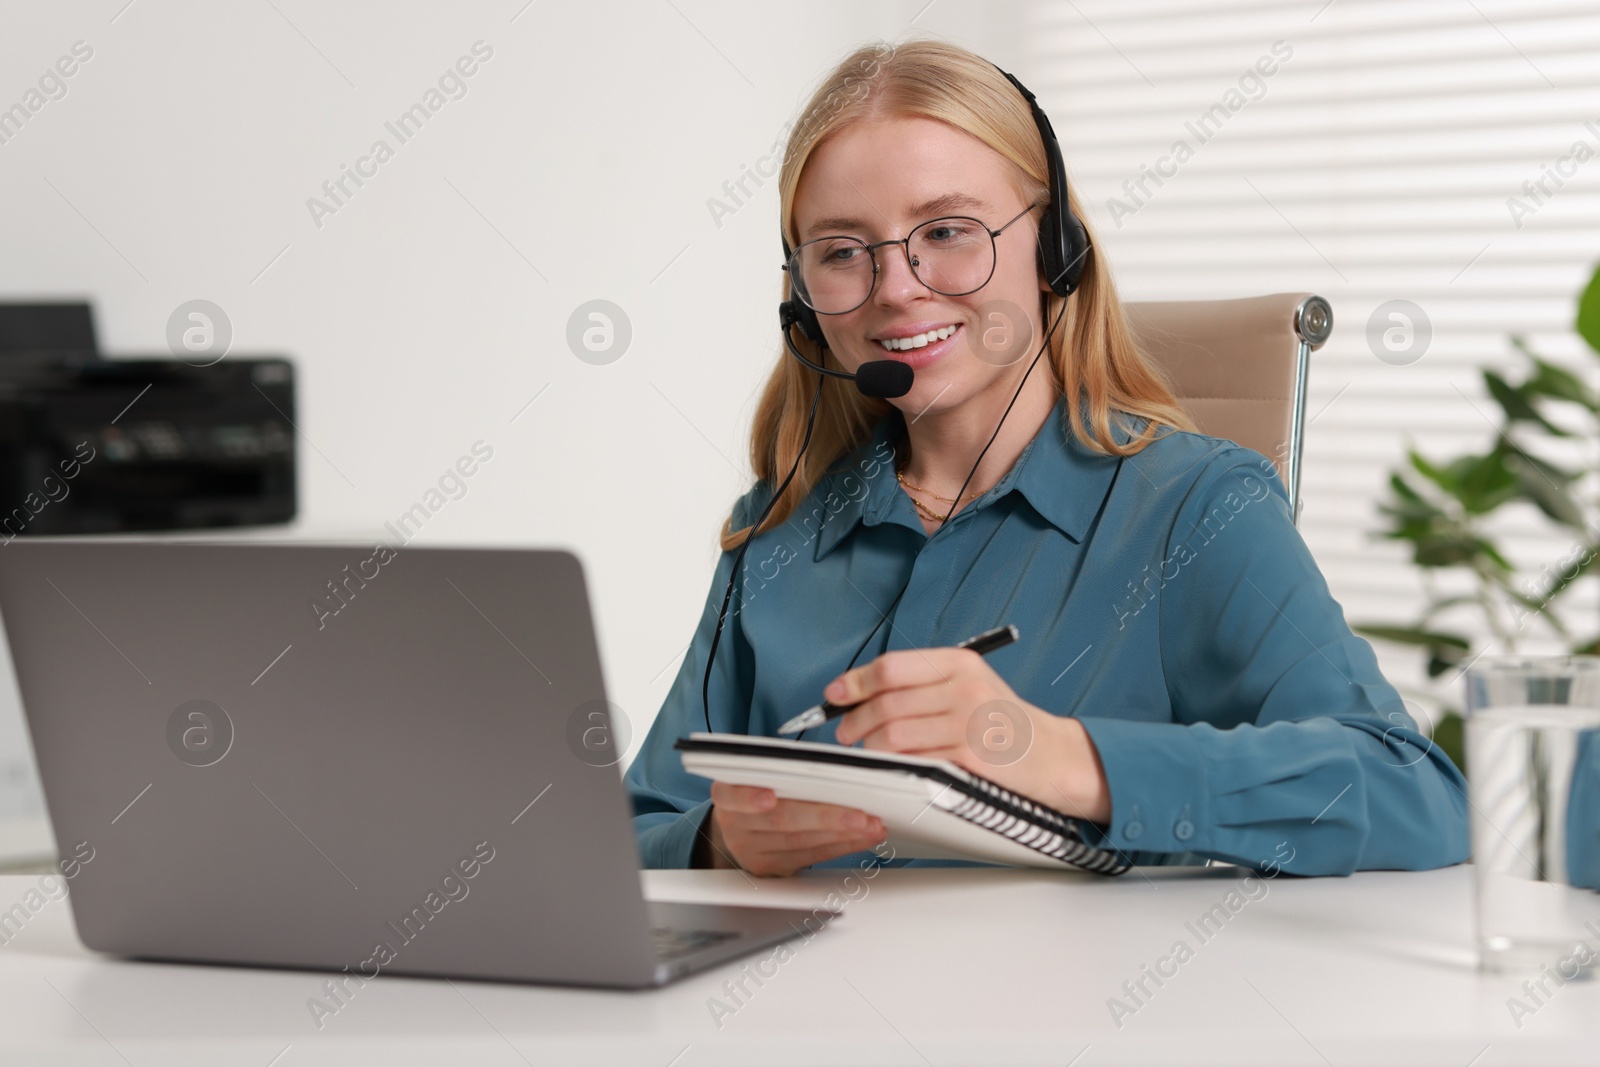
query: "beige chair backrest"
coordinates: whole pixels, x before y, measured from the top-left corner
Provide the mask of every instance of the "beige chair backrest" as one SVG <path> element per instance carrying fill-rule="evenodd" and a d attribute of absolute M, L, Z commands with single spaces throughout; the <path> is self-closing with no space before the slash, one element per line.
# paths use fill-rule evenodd
<path fill-rule="evenodd" d="M 1241 299 L 1126 303 L 1125 309 L 1139 349 L 1163 369 L 1180 403 L 1201 432 L 1235 441 L 1272 459 L 1289 494 L 1292 516 L 1299 517 L 1299 487 L 1309 353 L 1324 344 L 1332 328 L 1332 309 L 1324 298 L 1309 293 L 1287 293 Z"/>

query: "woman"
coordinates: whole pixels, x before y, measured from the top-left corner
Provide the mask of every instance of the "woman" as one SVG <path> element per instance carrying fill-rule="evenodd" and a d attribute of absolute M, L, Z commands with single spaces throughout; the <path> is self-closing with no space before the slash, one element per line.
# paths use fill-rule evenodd
<path fill-rule="evenodd" d="M 768 790 L 709 782 L 684 771 L 671 742 L 697 728 L 765 735 L 820 698 L 863 704 L 802 738 L 947 759 L 1083 821 L 1086 839 L 1145 863 L 1203 862 L 1202 856 L 1305 874 L 1436 867 L 1467 858 L 1464 782 L 1448 758 L 1418 732 L 1365 641 L 1352 634 L 1296 528 L 1273 464 L 1257 452 L 1193 431 L 1165 383 L 1134 347 L 1108 267 L 1090 241 L 1067 297 L 1041 270 L 1039 217 L 1051 198 L 1045 142 L 1017 85 L 981 58 L 947 43 L 916 41 L 854 52 L 825 80 L 791 134 L 779 179 L 787 286 L 816 316 L 823 345 L 798 337 L 807 359 L 846 373 L 887 358 L 913 366 L 910 391 L 884 401 L 781 355 L 757 409 L 750 453 L 758 484 L 734 504 L 702 621 L 674 684 L 627 777 L 646 866 L 735 866 L 763 875 L 879 861 L 863 851 L 885 839 L 881 822 L 853 808 L 778 799 Z M 986 657 L 951 645 L 1009 622 L 1021 640 Z"/>

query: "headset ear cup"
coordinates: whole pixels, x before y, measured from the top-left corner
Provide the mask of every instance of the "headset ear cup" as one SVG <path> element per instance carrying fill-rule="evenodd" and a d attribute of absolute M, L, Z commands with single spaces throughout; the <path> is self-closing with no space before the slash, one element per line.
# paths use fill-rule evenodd
<path fill-rule="evenodd" d="M 1063 278 L 1070 287 L 1069 292 L 1077 290 L 1087 262 L 1088 244 L 1086 229 L 1077 217 L 1069 212 L 1068 217 L 1069 224 L 1066 230 L 1066 246 Z"/>
<path fill-rule="evenodd" d="M 1085 264 L 1087 243 L 1086 232 L 1080 221 L 1069 212 L 1065 227 L 1058 223 L 1055 206 L 1052 202 L 1042 214 L 1040 225 L 1039 250 L 1040 268 L 1052 291 L 1059 296 L 1067 296 L 1077 290 Z"/>
<path fill-rule="evenodd" d="M 820 347 L 826 347 L 826 343 L 815 311 L 804 304 L 797 294 L 791 293 L 791 297 L 780 305 L 780 315 L 788 315 L 788 320 L 800 327 L 802 336 Z M 790 260 L 792 252 L 786 236 L 780 233 L 785 264 Z"/>
<path fill-rule="evenodd" d="M 1061 275 L 1063 264 L 1060 243 L 1063 236 L 1056 224 L 1055 206 L 1052 202 L 1041 212 L 1038 241 L 1039 263 L 1042 275 L 1056 295 L 1066 295 L 1061 293 L 1062 283 Z"/>
<path fill-rule="evenodd" d="M 794 304 L 794 319 L 804 337 L 816 345 L 825 347 L 826 343 L 815 311 L 795 299 Z"/>

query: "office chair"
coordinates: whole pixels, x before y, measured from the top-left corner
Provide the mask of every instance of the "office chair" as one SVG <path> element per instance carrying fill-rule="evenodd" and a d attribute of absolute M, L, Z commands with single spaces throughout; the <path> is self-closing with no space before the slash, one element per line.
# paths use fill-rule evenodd
<path fill-rule="evenodd" d="M 1252 448 L 1273 461 L 1288 493 L 1295 522 L 1300 512 L 1300 478 L 1309 354 L 1327 340 L 1333 324 L 1329 301 L 1310 293 L 1284 293 L 1240 299 L 1126 303 L 1125 311 L 1140 350 L 1164 371 L 1180 404 L 1201 431 Z"/>

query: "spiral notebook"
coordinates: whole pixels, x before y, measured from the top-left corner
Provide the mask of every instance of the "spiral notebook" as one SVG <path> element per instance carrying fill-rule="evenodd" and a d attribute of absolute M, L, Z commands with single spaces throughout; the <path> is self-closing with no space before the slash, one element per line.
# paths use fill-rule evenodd
<path fill-rule="evenodd" d="M 1122 854 L 1085 843 L 1078 825 L 1067 815 L 1022 796 L 948 761 L 778 738 L 696 732 L 675 742 L 686 771 L 715 780 L 771 788 L 779 797 L 855 807 L 882 819 L 895 857 L 972 860 L 1006 865 L 1051 868 L 1071 867 L 1104 874 L 1121 874 L 1130 866 Z"/>

